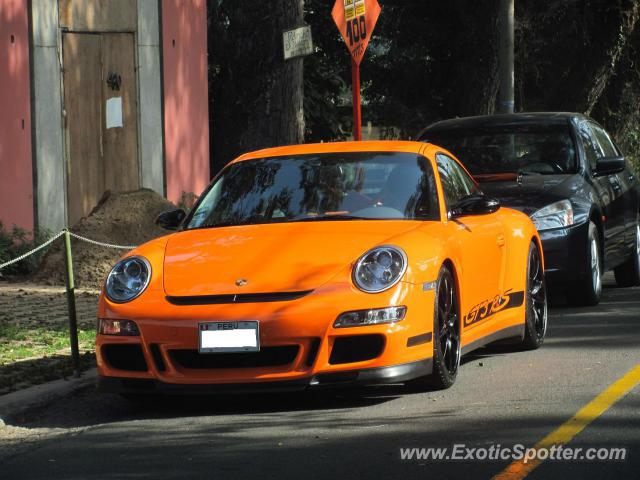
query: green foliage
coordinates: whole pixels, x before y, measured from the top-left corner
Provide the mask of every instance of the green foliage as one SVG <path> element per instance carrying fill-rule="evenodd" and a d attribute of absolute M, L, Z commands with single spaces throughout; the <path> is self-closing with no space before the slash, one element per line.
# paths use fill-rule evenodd
<path fill-rule="evenodd" d="M 304 58 L 304 87 L 305 141 L 313 142 L 343 140 L 351 133 L 352 111 L 350 103 L 344 101 L 350 97 L 350 57 L 338 31 L 332 20 L 331 11 L 334 3 L 324 0 L 305 0 L 305 20 L 312 28 L 315 53 Z"/>
<path fill-rule="evenodd" d="M 411 137 L 432 122 L 446 118 L 494 113 L 498 89 L 498 0 L 453 0 L 446 2 L 431 0 L 381 0 L 382 12 L 361 67 L 363 110 L 363 126 L 370 122 L 383 130 L 394 127 L 400 138 Z M 636 106 L 640 93 L 640 69 L 637 62 L 640 46 L 640 11 L 637 0 L 617 0 L 551 1 L 517 0 L 515 61 L 516 111 L 576 111 L 589 114 L 610 132 L 636 168 L 640 169 L 640 112 Z M 219 166 L 243 150 L 239 133 L 250 130 L 256 102 L 266 94 L 257 79 L 270 75 L 274 56 L 264 49 L 273 21 L 274 2 L 259 2 L 249 9 L 250 0 L 209 0 L 209 45 L 213 151 Z M 311 26 L 316 52 L 304 59 L 304 108 L 307 142 L 334 141 L 346 138 L 351 133 L 351 62 L 346 47 L 331 18 L 332 0 L 304 0 L 305 22 Z"/>
<path fill-rule="evenodd" d="M 29 251 L 48 240 L 51 236 L 50 232 L 45 230 L 34 234 L 14 225 L 11 230 L 5 229 L 4 225 L 0 221 L 0 264 L 11 260 Z M 7 267 L 0 272 L 0 275 L 24 275 L 32 273 L 38 265 L 47 248 L 45 248 L 19 262 Z"/>
<path fill-rule="evenodd" d="M 637 177 L 640 177 L 640 130 L 636 129 L 628 133 L 627 138 L 626 144 L 627 146 L 626 157 L 633 170 L 635 171 Z"/>

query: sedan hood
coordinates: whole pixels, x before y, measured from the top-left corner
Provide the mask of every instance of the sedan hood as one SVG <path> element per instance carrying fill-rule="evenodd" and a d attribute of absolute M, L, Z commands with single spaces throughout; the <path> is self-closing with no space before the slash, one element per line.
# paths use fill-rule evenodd
<path fill-rule="evenodd" d="M 310 223 L 290 223 L 213 228 L 180 232 L 172 236 L 167 242 L 164 265 L 164 292 L 170 296 L 187 296 L 252 293 L 293 292 L 311 290 L 321 286 L 369 249 L 405 232 L 418 227 L 420 222 L 406 221 L 321 221 Z M 247 282 L 242 287 L 235 284 L 241 279 Z"/>
<path fill-rule="evenodd" d="M 577 189 L 581 188 L 581 177 L 577 175 L 531 175 L 522 177 L 520 184 L 516 179 L 517 175 L 507 180 L 497 177 L 491 181 L 486 181 L 481 177 L 479 178 L 481 190 L 487 195 L 500 199 L 504 206 L 518 210 L 528 215 L 532 214 L 539 209 L 560 200 L 571 198 L 575 195 Z"/>

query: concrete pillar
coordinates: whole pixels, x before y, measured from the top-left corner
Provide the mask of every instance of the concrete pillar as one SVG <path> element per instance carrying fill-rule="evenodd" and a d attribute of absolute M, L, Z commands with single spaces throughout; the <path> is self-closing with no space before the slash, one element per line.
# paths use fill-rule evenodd
<path fill-rule="evenodd" d="M 162 103 L 159 4 L 158 0 L 137 0 L 138 33 L 137 38 L 138 62 L 139 122 L 139 156 L 141 168 L 141 186 L 154 190 L 161 195 L 165 195 L 164 184 L 163 133 L 162 124 Z"/>
<path fill-rule="evenodd" d="M 36 171 L 37 185 L 37 223 L 40 228 L 46 228 L 56 233 L 66 225 L 66 183 L 65 174 L 66 168 L 63 141 L 63 131 L 61 83 L 61 57 L 59 47 L 58 12 L 58 2 L 50 0 L 32 0 L 32 32 L 34 88 L 34 110 Z"/>

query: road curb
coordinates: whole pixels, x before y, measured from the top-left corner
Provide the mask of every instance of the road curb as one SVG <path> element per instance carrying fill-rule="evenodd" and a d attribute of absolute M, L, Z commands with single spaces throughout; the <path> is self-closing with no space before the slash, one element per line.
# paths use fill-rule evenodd
<path fill-rule="evenodd" d="M 81 377 L 56 380 L 43 384 L 34 386 L 4 395 L 0 397 L 0 424 L 10 418 L 15 417 L 29 410 L 45 407 L 56 400 L 84 387 L 94 384 L 97 376 L 96 368 L 83 372 Z"/>

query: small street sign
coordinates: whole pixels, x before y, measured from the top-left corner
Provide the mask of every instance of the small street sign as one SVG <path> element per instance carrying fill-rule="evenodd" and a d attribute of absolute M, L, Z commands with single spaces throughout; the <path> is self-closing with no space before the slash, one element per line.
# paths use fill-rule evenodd
<path fill-rule="evenodd" d="M 380 14 L 381 8 L 377 0 L 337 0 L 332 11 L 332 16 L 356 64 L 360 64 L 367 47 Z"/>
<path fill-rule="evenodd" d="M 304 26 L 302 27 L 286 31 L 283 34 L 284 58 L 286 60 L 293 58 L 310 55 L 314 52 L 314 48 L 312 39 L 311 26 Z"/>

